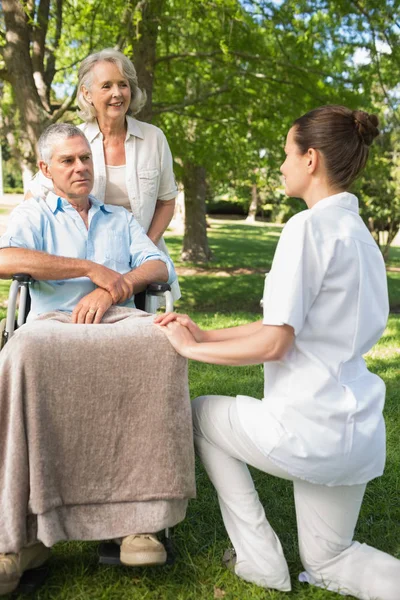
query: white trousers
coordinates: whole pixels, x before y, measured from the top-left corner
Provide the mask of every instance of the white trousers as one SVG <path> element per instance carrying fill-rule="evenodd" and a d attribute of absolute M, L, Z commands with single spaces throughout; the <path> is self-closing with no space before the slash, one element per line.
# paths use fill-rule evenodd
<path fill-rule="evenodd" d="M 267 520 L 247 466 L 251 465 L 269 474 L 293 481 L 300 554 L 305 571 L 299 578 L 313 585 L 348 594 L 362 600 L 400 600 L 400 560 L 367 545 L 352 541 L 366 485 L 331 487 L 313 484 L 295 478 L 278 467 L 257 448 L 241 426 L 236 407 L 236 399 L 224 396 L 202 396 L 194 400 L 193 409 L 195 444 L 197 451 L 217 492 L 224 523 L 237 555 L 235 571 L 238 576 L 263 587 L 290 592 L 291 586 L 288 568 L 280 542 Z"/>

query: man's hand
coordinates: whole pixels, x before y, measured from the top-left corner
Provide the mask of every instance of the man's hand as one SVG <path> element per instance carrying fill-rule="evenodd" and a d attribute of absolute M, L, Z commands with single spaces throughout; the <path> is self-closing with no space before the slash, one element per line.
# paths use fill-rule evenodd
<path fill-rule="evenodd" d="M 100 323 L 104 315 L 113 303 L 112 295 L 107 291 L 98 287 L 97 289 L 83 297 L 75 307 L 72 313 L 72 323 L 83 324 L 96 324 Z"/>
<path fill-rule="evenodd" d="M 189 330 L 196 342 L 205 342 L 205 332 L 199 328 L 199 327 L 187 314 L 181 314 L 174 312 L 158 315 L 153 322 L 157 325 L 166 326 L 172 322 L 176 322 L 185 327 Z"/>
<path fill-rule="evenodd" d="M 87 275 L 95 285 L 107 291 L 111 295 L 112 301 L 115 304 L 124 302 L 132 296 L 132 289 L 127 280 L 124 276 L 109 268 L 91 261 Z"/>

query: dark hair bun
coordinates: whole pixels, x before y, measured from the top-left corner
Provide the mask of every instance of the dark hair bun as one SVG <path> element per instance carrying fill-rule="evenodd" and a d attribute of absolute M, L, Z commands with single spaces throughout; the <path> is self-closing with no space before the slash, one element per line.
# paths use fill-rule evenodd
<path fill-rule="evenodd" d="M 352 111 L 356 129 L 363 141 L 367 146 L 370 146 L 375 138 L 379 135 L 379 131 L 378 126 L 379 122 L 377 116 L 373 114 L 369 114 L 363 111 L 357 110 Z"/>

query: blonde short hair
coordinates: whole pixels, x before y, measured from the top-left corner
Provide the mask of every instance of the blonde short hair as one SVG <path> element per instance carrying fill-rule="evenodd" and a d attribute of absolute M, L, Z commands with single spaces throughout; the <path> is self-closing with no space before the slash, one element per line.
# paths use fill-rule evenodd
<path fill-rule="evenodd" d="M 78 76 L 78 86 L 77 103 L 80 109 L 80 116 L 85 121 L 90 121 L 96 118 L 97 112 L 93 105 L 88 102 L 85 97 L 83 91 L 83 86 L 89 91 L 92 83 L 92 72 L 93 68 L 97 63 L 105 61 L 115 64 L 118 68 L 123 76 L 129 83 L 131 91 L 131 101 L 128 113 L 133 115 L 139 112 L 146 102 L 146 93 L 139 88 L 136 71 L 134 66 L 130 60 L 122 53 L 111 48 L 107 48 L 99 52 L 91 54 L 83 60 L 80 66 Z"/>

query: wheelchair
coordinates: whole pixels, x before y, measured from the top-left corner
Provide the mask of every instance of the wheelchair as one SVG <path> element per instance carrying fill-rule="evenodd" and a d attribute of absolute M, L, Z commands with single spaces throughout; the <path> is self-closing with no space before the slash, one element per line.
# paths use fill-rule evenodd
<path fill-rule="evenodd" d="M 19 273 L 13 276 L 9 291 L 6 318 L 0 322 L 0 351 L 18 328 L 25 324 L 30 308 L 30 298 L 29 287 L 34 283 L 34 279 L 28 274 Z M 162 282 L 152 282 L 146 289 L 135 296 L 135 308 L 154 314 L 160 306 L 160 297 L 165 303 L 165 312 L 173 312 L 173 299 L 170 284 Z M 43 584 L 48 574 L 48 567 L 44 566 L 24 573 L 17 589 L 14 593 L 33 593 Z M 106 565 L 120 565 L 119 552 L 119 546 L 114 542 L 101 541 L 98 548 L 99 564 Z M 175 561 L 169 527 L 164 532 L 162 540 L 167 552 L 167 559 L 166 564 L 171 564 Z"/>

